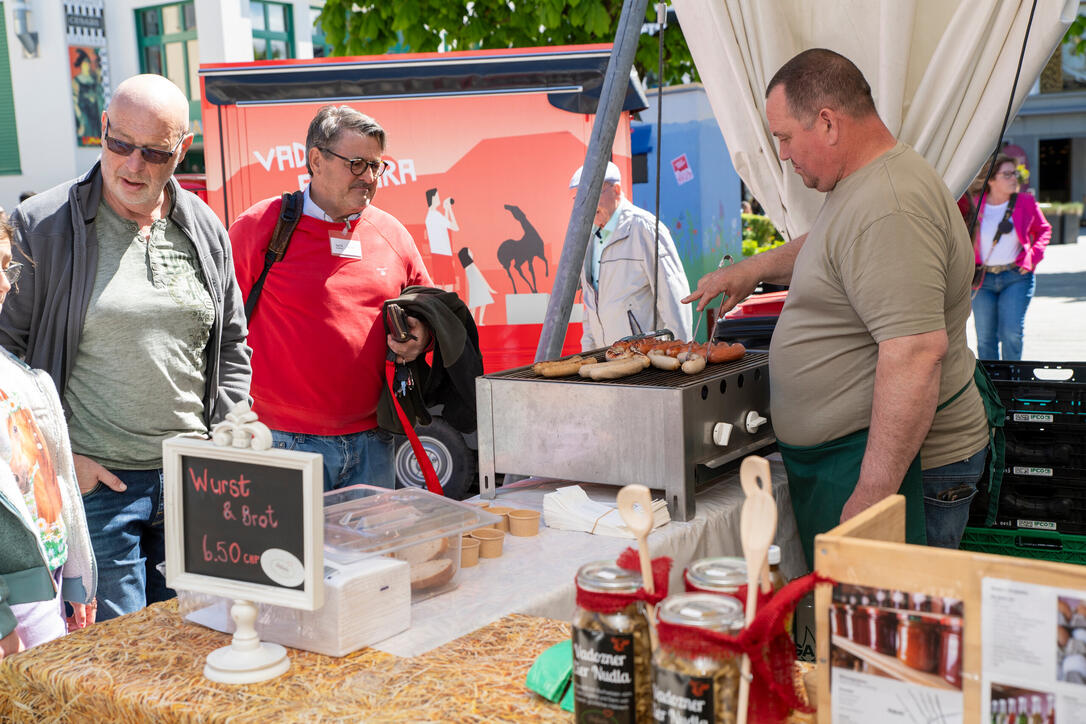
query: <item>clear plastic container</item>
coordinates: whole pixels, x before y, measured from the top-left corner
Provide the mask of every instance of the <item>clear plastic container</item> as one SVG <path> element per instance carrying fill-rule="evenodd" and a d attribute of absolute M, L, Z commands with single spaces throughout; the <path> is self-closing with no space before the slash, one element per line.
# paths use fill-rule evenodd
<path fill-rule="evenodd" d="M 497 523 L 500 518 L 476 506 L 442 497 L 421 489 L 409 488 L 396 490 L 364 485 L 356 485 L 324 493 L 324 554 L 327 559 L 346 566 L 372 556 L 388 556 L 406 561 L 411 568 L 412 603 L 455 588 L 460 566 L 461 534 L 476 528 Z"/>

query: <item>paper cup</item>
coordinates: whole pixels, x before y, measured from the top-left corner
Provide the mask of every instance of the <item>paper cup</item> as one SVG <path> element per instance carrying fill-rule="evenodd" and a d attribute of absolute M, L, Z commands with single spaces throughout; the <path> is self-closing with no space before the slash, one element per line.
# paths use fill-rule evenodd
<path fill-rule="evenodd" d="M 483 500 L 478 501 L 467 501 L 469 505 L 485 509 L 489 508 L 493 501 Z"/>
<path fill-rule="evenodd" d="M 493 526 L 502 531 L 509 532 L 509 522 L 507 514 L 514 509 L 507 507 L 493 506 L 488 509 L 488 512 L 501 517 L 501 521 Z"/>
<path fill-rule="evenodd" d="M 496 558 L 501 556 L 502 552 L 502 547 L 505 534 L 504 531 L 489 529 L 473 531 L 472 535 L 479 543 L 479 556 L 483 558 Z"/>
<path fill-rule="evenodd" d="M 511 510 L 507 515 L 511 535 L 519 537 L 529 537 L 538 534 L 540 517 L 540 512 L 533 510 Z"/>
<path fill-rule="evenodd" d="M 476 539 L 469 537 L 464 537 L 462 541 L 460 567 L 464 568 L 477 565 L 480 551 L 480 542 Z"/>

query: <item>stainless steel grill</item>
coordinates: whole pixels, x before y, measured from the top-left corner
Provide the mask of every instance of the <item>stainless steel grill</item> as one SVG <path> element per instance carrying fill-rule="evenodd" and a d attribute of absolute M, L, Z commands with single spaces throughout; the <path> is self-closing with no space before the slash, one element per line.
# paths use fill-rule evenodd
<path fill-rule="evenodd" d="M 664 491 L 675 520 L 688 520 L 694 515 L 694 491 L 721 479 L 723 464 L 776 442 L 768 418 L 769 396 L 768 355 L 751 351 L 740 361 L 709 366 L 697 376 L 651 368 L 629 377 L 600 381 L 576 377 L 550 379 L 538 377 L 526 366 L 484 376 L 477 381 L 478 431 L 481 490 L 483 498 L 494 498 L 497 472 L 618 485 L 638 483 Z"/>

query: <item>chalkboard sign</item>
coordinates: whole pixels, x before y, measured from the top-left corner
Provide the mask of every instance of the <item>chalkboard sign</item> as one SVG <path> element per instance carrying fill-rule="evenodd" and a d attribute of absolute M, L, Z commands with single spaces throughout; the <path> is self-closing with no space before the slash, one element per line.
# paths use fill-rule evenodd
<path fill-rule="evenodd" d="M 209 441 L 176 437 L 163 443 L 164 455 L 167 562 L 167 584 L 172 588 L 311 610 L 322 604 L 323 538 L 321 455 L 273 449 L 262 451 L 218 446 Z"/>

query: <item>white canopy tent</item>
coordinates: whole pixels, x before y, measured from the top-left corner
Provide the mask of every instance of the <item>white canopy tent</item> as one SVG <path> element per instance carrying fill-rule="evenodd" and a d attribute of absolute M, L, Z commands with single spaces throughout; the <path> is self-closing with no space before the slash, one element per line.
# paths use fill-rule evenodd
<path fill-rule="evenodd" d="M 823 194 L 806 188 L 788 164 L 780 161 L 764 115 L 765 87 L 778 68 L 800 51 L 822 46 L 843 54 L 857 64 L 872 87 L 876 107 L 890 131 L 928 158 L 955 195 L 962 193 L 993 149 L 1006 111 L 1033 0 L 673 0 L 680 23 L 736 169 L 776 225 L 791 239 L 807 231 L 817 214 Z M 1079 9 L 1079 0 L 1037 0 L 1012 113 L 1016 112 Z"/>

